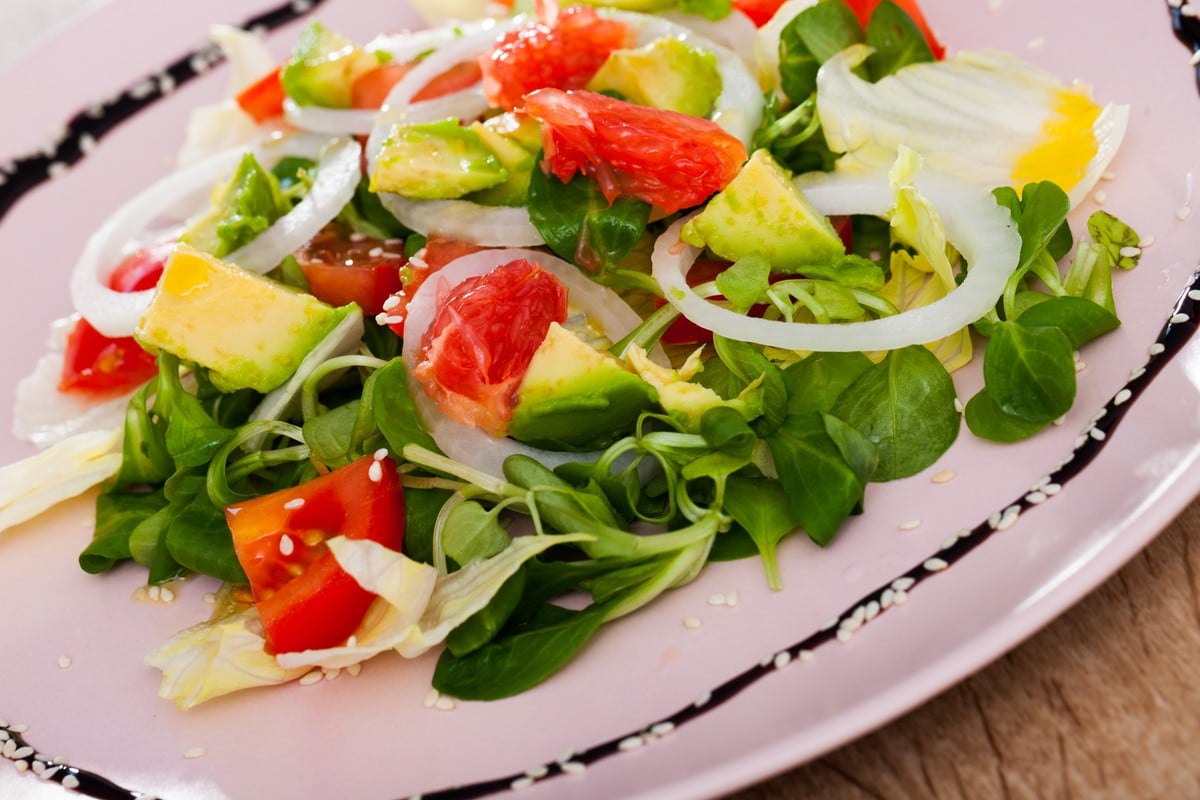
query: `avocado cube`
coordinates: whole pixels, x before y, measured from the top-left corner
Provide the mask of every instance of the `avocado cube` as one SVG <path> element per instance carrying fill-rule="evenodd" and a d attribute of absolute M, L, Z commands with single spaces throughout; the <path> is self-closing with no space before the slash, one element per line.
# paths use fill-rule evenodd
<path fill-rule="evenodd" d="M 732 261 L 759 253 L 778 271 L 799 271 L 803 266 L 821 263 L 845 252 L 844 244 L 828 219 L 816 209 L 793 182 L 789 173 L 763 148 L 755 152 L 734 179 L 708 202 L 703 211 L 684 225 L 681 236 L 688 244 L 707 247 L 718 256 Z"/>
<path fill-rule="evenodd" d="M 510 177 L 495 154 L 481 139 L 478 131 L 463 127 L 455 118 L 435 122 L 395 125 L 382 147 L 371 178 L 370 189 L 375 192 L 390 192 L 417 199 L 455 199 L 469 193 L 500 185 Z"/>
<path fill-rule="evenodd" d="M 722 80 L 714 54 L 693 47 L 675 38 L 661 38 L 641 48 L 614 50 L 586 86 L 589 90 L 599 92 L 614 92 L 632 103 L 704 117 L 709 115 L 722 89 Z"/>
<path fill-rule="evenodd" d="M 485 205 L 497 205 L 516 206 L 526 204 L 533 169 L 537 163 L 537 155 L 541 145 L 540 125 L 530 119 L 528 123 L 521 123 L 513 113 L 509 112 L 482 122 L 473 122 L 469 128 L 479 136 L 481 142 L 493 152 L 501 165 L 508 173 L 508 178 L 501 184 L 472 194 L 469 199 Z M 532 139 L 534 143 L 531 147 L 526 144 Z M 533 136 L 528 133 L 531 127 Z"/>
<path fill-rule="evenodd" d="M 264 393 L 286 382 L 306 355 L 355 308 L 353 304 L 336 309 L 312 297 L 181 244 L 167 261 L 158 290 L 134 333 L 137 340 L 151 350 L 162 350 L 211 370 L 213 383 L 226 392 L 247 387 Z"/>
<path fill-rule="evenodd" d="M 301 33 L 291 57 L 281 71 L 280 79 L 286 93 L 297 105 L 333 108 L 350 108 L 353 83 L 361 76 L 379 66 L 378 58 L 318 23 L 312 23 Z"/>
<path fill-rule="evenodd" d="M 517 400 L 508 428 L 508 435 L 520 441 L 546 449 L 576 451 L 597 449 L 608 445 L 631 430 L 641 412 L 651 407 L 657 399 L 656 391 L 610 354 L 596 350 L 556 323 L 551 323 L 545 339 L 536 351 L 518 390 Z"/>

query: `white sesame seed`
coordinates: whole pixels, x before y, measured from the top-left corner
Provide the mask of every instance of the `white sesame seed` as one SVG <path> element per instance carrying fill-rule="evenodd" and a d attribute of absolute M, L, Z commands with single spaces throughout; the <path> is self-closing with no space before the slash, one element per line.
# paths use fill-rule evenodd
<path fill-rule="evenodd" d="M 156 602 L 160 599 L 161 589 L 158 585 L 154 585 L 147 588 L 147 597 L 151 600 Z"/>
<path fill-rule="evenodd" d="M 1170 318 L 1169 322 L 1172 324 L 1180 324 L 1188 321 L 1190 318 L 1188 314 L 1180 312 L 1175 314 Z"/>
<path fill-rule="evenodd" d="M 361 674 L 363 666 L 361 662 L 357 662 L 349 665 L 345 668 L 347 673 L 352 677 L 356 677 Z"/>
<path fill-rule="evenodd" d="M 775 669 L 783 669 L 791 662 L 792 658 L 790 653 L 786 651 L 782 651 L 777 654 L 773 660 L 773 662 Z"/>
<path fill-rule="evenodd" d="M 544 765 L 538 765 L 526 771 L 526 776 L 535 779 L 545 777 L 548 773 L 548 767 Z"/>
<path fill-rule="evenodd" d="M 182 754 L 185 759 L 197 759 L 203 757 L 207 754 L 207 749 L 201 746 L 197 746 L 189 749 Z"/>
<path fill-rule="evenodd" d="M 28 770 L 30 765 L 28 761 L 22 760 L 17 760 L 14 765 L 18 772 L 24 772 Z"/>
<path fill-rule="evenodd" d="M 907 591 L 909 589 L 915 584 L 915 579 L 908 576 L 904 576 L 893 581 L 891 587 L 897 592 Z"/>
<path fill-rule="evenodd" d="M 1094 193 L 1093 198 L 1096 204 L 1103 205 L 1107 200 L 1108 196 L 1106 190 L 1098 190 Z"/>
<path fill-rule="evenodd" d="M 987 523 L 990 528 L 995 529 L 998 525 L 1000 521 L 1001 517 L 1001 512 L 995 512 L 988 517 Z"/>
<path fill-rule="evenodd" d="M 566 762 L 571 761 L 577 754 L 575 750 L 571 749 L 567 749 L 561 754 L 557 760 L 558 763 L 563 764 Z"/>
<path fill-rule="evenodd" d="M 1180 11 L 1183 16 L 1194 18 L 1200 14 L 1200 9 L 1190 3 L 1186 3 L 1180 7 Z"/>
<path fill-rule="evenodd" d="M 1111 171 L 1106 171 L 1101 174 L 1101 179 L 1105 181 L 1114 181 L 1117 177 L 1116 173 Z"/>
<path fill-rule="evenodd" d="M 906 603 L 908 599 L 908 595 L 906 591 L 897 591 L 894 598 L 894 605 L 902 605 Z"/>
<path fill-rule="evenodd" d="M 1114 397 L 1113 401 L 1114 405 L 1118 406 L 1122 405 L 1130 400 L 1132 396 L 1132 392 L 1128 389 L 1121 389 Z"/>
<path fill-rule="evenodd" d="M 281 536 L 279 543 L 279 550 L 280 554 L 286 557 L 292 555 L 295 550 L 295 546 L 294 542 L 290 536 L 286 534 Z"/>
<path fill-rule="evenodd" d="M 1147 236 L 1141 239 L 1139 243 L 1140 248 L 1143 250 L 1152 246 L 1155 242 L 1155 238 L 1152 234 L 1151 236 Z"/>
<path fill-rule="evenodd" d="M 129 90 L 129 95 L 135 99 L 143 99 L 154 93 L 156 86 L 153 81 L 148 79 L 138 84 Z"/>
<path fill-rule="evenodd" d="M 923 522 L 919 519 L 913 518 L 902 521 L 899 525 L 899 530 L 906 532 L 918 529 Z"/>
<path fill-rule="evenodd" d="M 1046 485 L 1043 489 L 1044 493 L 1050 496 L 1054 496 L 1060 493 L 1062 489 L 1061 485 L 1056 483 L 1052 483 Z"/>
<path fill-rule="evenodd" d="M 623 739 L 618 745 L 619 750 L 624 751 L 629 751 L 640 748 L 645 744 L 644 738 L 640 735 L 635 735 Z"/>
<path fill-rule="evenodd" d="M 423 706 L 426 708 L 433 708 L 434 706 L 440 698 L 440 692 L 436 689 L 430 689 L 423 701 Z"/>
<path fill-rule="evenodd" d="M 1048 497 L 1044 492 L 1038 491 L 1029 493 L 1025 496 L 1025 500 L 1032 505 L 1037 505 L 1046 501 Z"/>
<path fill-rule="evenodd" d="M 295 13 L 305 13 L 312 8 L 312 0 L 293 0 L 291 7 Z"/>
<path fill-rule="evenodd" d="M 886 609 L 890 607 L 894 601 L 895 591 L 891 588 L 886 588 L 881 594 L 880 598 L 881 608 Z"/>
<path fill-rule="evenodd" d="M 668 735 L 674 732 L 676 727 L 674 723 L 670 721 L 663 721 L 652 726 L 650 731 L 653 735 L 661 737 Z"/>
<path fill-rule="evenodd" d="M 1119 249 L 1119 256 L 1127 258 L 1138 258 L 1142 253 L 1141 247 L 1131 246 L 1126 246 Z"/>
<path fill-rule="evenodd" d="M 399 297 L 395 295 L 391 295 L 382 303 L 382 308 L 385 312 L 395 309 L 401 302 Z"/>
<path fill-rule="evenodd" d="M 851 619 L 859 625 L 860 625 L 866 620 L 866 610 L 865 606 L 860 605 L 853 612 Z"/>
<path fill-rule="evenodd" d="M 16 741 L 9 739 L 5 743 L 2 749 L 0 749 L 0 754 L 7 758 L 11 758 L 17 747 Z"/>
<path fill-rule="evenodd" d="M 34 754 L 34 747 L 26 745 L 18 748 L 15 748 L 10 757 L 14 760 L 26 759 Z"/>
<path fill-rule="evenodd" d="M 1180 221 L 1185 221 L 1189 218 L 1191 214 L 1191 210 L 1189 206 L 1185 205 L 1180 207 L 1176 213 L 1177 219 Z"/>
<path fill-rule="evenodd" d="M 567 761 L 561 763 L 561 768 L 564 773 L 570 775 L 581 775 L 585 773 L 587 768 L 585 764 L 577 761 Z"/>
<path fill-rule="evenodd" d="M 175 599 L 175 592 L 169 587 L 163 586 L 160 590 L 160 601 L 164 603 L 172 603 Z"/>
<path fill-rule="evenodd" d="M 57 161 L 50 164 L 46 170 L 50 178 L 56 178 L 64 174 L 68 169 L 68 165 L 62 162 L 57 162 Z"/>
<path fill-rule="evenodd" d="M 207 71 L 209 64 L 208 62 L 201 53 L 194 54 L 188 63 L 192 70 L 192 71 L 198 74 Z"/>
<path fill-rule="evenodd" d="M 1156 342 L 1149 347 L 1148 351 L 1151 356 L 1155 356 L 1160 354 L 1165 351 L 1165 346 L 1161 343 Z"/>
<path fill-rule="evenodd" d="M 527 776 L 513 780 L 510 785 L 512 790 L 522 790 L 530 787 L 534 785 L 535 781 L 534 779 Z"/>
<path fill-rule="evenodd" d="M 165 95 L 171 93 L 177 85 L 173 77 L 165 73 L 158 77 L 158 86 L 159 92 Z"/>
<path fill-rule="evenodd" d="M 202 595 L 202 602 L 209 604 L 215 604 L 216 600 L 216 593 L 208 592 Z"/>
<path fill-rule="evenodd" d="M 965 407 L 961 400 L 956 397 L 954 401 L 954 407 L 956 412 L 960 414 L 964 413 Z"/>
<path fill-rule="evenodd" d="M 1106 433 L 1102 430 L 1098 428 L 1094 427 L 1089 430 L 1089 434 L 1091 438 L 1097 441 L 1104 441 L 1106 438 Z"/>
<path fill-rule="evenodd" d="M 955 471 L 947 469 L 948 470 L 942 470 L 931 477 L 931 482 L 935 484 L 946 484 L 953 480 L 956 476 Z"/>
<path fill-rule="evenodd" d="M 774 658 L 774 654 L 767 654 L 760 659 L 759 664 L 760 667 L 766 667 L 771 664 Z"/>
<path fill-rule="evenodd" d="M 331 681 L 335 680 L 341 675 L 341 668 L 329 668 L 323 670 L 325 680 Z"/>
<path fill-rule="evenodd" d="M 382 311 L 375 316 L 375 323 L 381 326 L 385 326 L 389 324 L 390 315 L 388 315 L 386 311 Z"/>
<path fill-rule="evenodd" d="M 428 263 L 424 259 L 421 254 L 425 252 L 424 247 L 422 250 L 410 257 L 409 260 L 410 265 L 417 269 L 424 269 L 428 267 Z"/>
<path fill-rule="evenodd" d="M 726 596 L 721 593 L 713 593 L 708 599 L 708 605 L 713 606 L 726 606 Z"/>
<path fill-rule="evenodd" d="M 708 704 L 711 700 L 711 692 L 704 692 L 693 701 L 693 706 L 696 708 L 701 708 Z"/>
<path fill-rule="evenodd" d="M 384 252 L 382 246 L 377 246 L 368 251 L 368 255 L 372 258 L 379 258 Z"/>
<path fill-rule="evenodd" d="M 63 769 L 63 765 L 59 764 L 54 765 L 47 765 L 39 775 L 43 780 L 50 780 L 59 772 Z"/>
<path fill-rule="evenodd" d="M 702 625 L 701 621 L 698 617 L 692 616 L 686 616 L 683 620 L 683 626 L 688 629 L 691 630 L 699 629 Z"/>
<path fill-rule="evenodd" d="M 1075 361 L 1074 367 L 1076 372 L 1079 373 L 1083 372 L 1087 366 L 1085 362 L 1081 360 Z"/>
<path fill-rule="evenodd" d="M 371 482 L 378 483 L 382 481 L 383 477 L 383 472 L 381 464 L 377 461 L 373 461 L 368 470 L 368 477 Z"/>
<path fill-rule="evenodd" d="M 826 631 L 836 626 L 840 623 L 840 617 L 836 616 L 831 618 L 822 625 L 819 630 L 822 631 Z"/>
<path fill-rule="evenodd" d="M 27 732 L 29 728 L 27 724 L 21 723 L 16 724 L 7 725 L 8 730 L 13 733 L 18 733 L 18 734 Z"/>
<path fill-rule="evenodd" d="M 389 450 L 386 448 L 378 448 L 374 453 L 372 458 L 376 461 L 381 461 L 389 456 Z"/>
<path fill-rule="evenodd" d="M 842 642 L 847 642 L 854 636 L 854 631 L 847 628 L 840 628 L 836 635 L 838 640 Z"/>
<path fill-rule="evenodd" d="M 306 502 L 305 498 L 294 498 L 284 503 L 283 508 L 287 510 L 295 510 L 303 508 Z"/>
<path fill-rule="evenodd" d="M 448 711 L 454 711 L 457 707 L 456 701 L 452 698 L 443 696 L 438 698 L 434 705 L 437 710 Z"/>
<path fill-rule="evenodd" d="M 317 683 L 323 680 L 323 673 L 319 670 L 313 670 L 301 677 L 298 682 L 303 686 L 309 686 Z"/>
<path fill-rule="evenodd" d="M 1036 37 L 1027 43 L 1027 49 L 1036 50 L 1043 48 L 1046 43 L 1045 37 Z"/>
<path fill-rule="evenodd" d="M 866 611 L 865 618 L 867 622 L 877 617 L 881 610 L 879 602 L 872 600 L 866 606 Z"/>
<path fill-rule="evenodd" d="M 739 601 L 739 593 L 735 590 L 734 590 L 727 593 L 725 597 L 725 605 L 730 608 L 738 606 Z"/>
<path fill-rule="evenodd" d="M 1006 530 L 1014 525 L 1019 518 L 1020 508 L 1015 505 L 1006 510 L 996 528 L 997 532 Z"/>
<path fill-rule="evenodd" d="M 62 787 L 69 790 L 73 790 L 79 788 L 80 782 L 76 776 L 72 774 L 68 774 L 62 779 L 61 784 Z"/>
<path fill-rule="evenodd" d="M 57 662 L 60 669 L 67 669 L 72 665 L 72 661 L 69 655 L 63 654 L 58 657 Z"/>
<path fill-rule="evenodd" d="M 940 548 L 942 551 L 950 549 L 956 545 L 960 538 L 958 534 L 954 533 L 945 539 Z"/>
<path fill-rule="evenodd" d="M 9 734 L 6 730 L 0 729 L 0 742 L 6 741 L 11 738 Z"/>
<path fill-rule="evenodd" d="M 1065 415 L 1058 418 L 1051 423 L 1056 426 L 1061 426 L 1065 421 Z"/>
<path fill-rule="evenodd" d="M 1168 0 L 1168 5 L 1173 8 L 1180 8 L 1183 4 L 1184 0 Z"/>
<path fill-rule="evenodd" d="M 940 558 L 930 558 L 924 562 L 924 568 L 930 572 L 938 572 L 944 570 L 949 566 L 948 562 Z"/>
<path fill-rule="evenodd" d="M 852 633 L 862 627 L 863 621 L 862 619 L 858 619 L 852 616 L 843 620 L 839 628 L 839 631 L 848 631 Z"/>
<path fill-rule="evenodd" d="M 798 652 L 798 659 L 804 663 L 811 663 L 815 658 L 815 654 L 811 650 L 803 649 Z"/>

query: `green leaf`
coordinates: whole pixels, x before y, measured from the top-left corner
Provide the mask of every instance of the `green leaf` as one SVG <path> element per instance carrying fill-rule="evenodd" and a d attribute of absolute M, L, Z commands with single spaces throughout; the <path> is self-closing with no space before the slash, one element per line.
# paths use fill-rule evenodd
<path fill-rule="evenodd" d="M 858 352 L 841 353 L 815 353 L 785 369 L 783 375 L 788 394 L 788 414 L 801 414 L 813 411 L 830 412 L 843 392 L 874 365 L 868 357 Z"/>
<path fill-rule="evenodd" d="M 1107 309 L 1089 300 L 1076 297 L 1049 298 L 1026 309 L 1016 320 L 1021 326 L 1034 328 L 1041 327 L 1054 327 L 1066 334 L 1073 348 L 1078 349 L 1088 342 L 1117 328 L 1120 324 L 1119 319 Z"/>
<path fill-rule="evenodd" d="M 785 26 L 781 33 L 779 45 L 781 88 L 794 103 L 801 103 L 815 91 L 817 71 L 825 61 L 850 45 L 863 42 L 863 31 L 853 11 L 843 2 L 821 2 L 802 11 Z"/>
<path fill-rule="evenodd" d="M 371 395 L 375 421 L 388 444 L 389 449 L 395 453 L 400 453 L 406 444 L 416 444 L 428 450 L 440 452 L 434 440 L 422 426 L 409 390 L 407 378 L 407 369 L 402 359 L 396 358 L 375 372 L 372 377 L 374 383 Z"/>
<path fill-rule="evenodd" d="M 834 256 L 827 261 L 819 264 L 806 265 L 794 271 L 809 278 L 825 280 L 850 289 L 861 289 L 873 292 L 879 291 L 886 284 L 886 278 L 882 267 L 871 259 L 853 254 Z"/>
<path fill-rule="evenodd" d="M 504 583 L 488 605 L 476 613 L 449 633 L 445 641 L 448 651 L 457 657 L 461 657 L 482 647 L 495 638 L 521 602 L 526 582 L 526 573 L 523 568 L 514 574 Z"/>
<path fill-rule="evenodd" d="M 161 491 L 145 493 L 104 492 L 97 499 L 95 519 L 96 523 L 92 540 L 79 556 L 80 567 L 91 575 L 108 571 L 121 561 L 132 558 L 129 544 L 131 532 L 142 522 L 165 507 L 166 499 Z"/>
<path fill-rule="evenodd" d="M 924 347 L 917 345 L 890 352 L 882 362 L 869 368 L 841 394 L 831 413 L 861 432 L 878 447 L 879 464 L 873 480 L 888 481 L 913 475 L 934 463 L 955 441 L 960 427 L 960 418 L 955 409 L 955 391 L 953 381 L 936 357 Z"/>
<path fill-rule="evenodd" d="M 1029 422 L 1004 412 L 985 388 L 981 390 L 966 404 L 964 416 L 969 429 L 976 437 L 996 442 L 1007 443 L 1023 440 L 1039 432 L 1049 424 L 1044 422 L 1039 423 Z"/>
<path fill-rule="evenodd" d="M 814 541 L 823 546 L 831 540 L 844 521 L 862 501 L 865 483 L 847 462 L 836 442 L 829 435 L 823 415 L 817 412 L 789 415 L 784 422 L 766 441 L 771 453 L 793 518 L 799 522 Z"/>
<path fill-rule="evenodd" d="M 721 361 L 747 386 L 762 377 L 758 390 L 761 394 L 762 417 L 754 422 L 755 431 L 760 436 L 765 436 L 782 422 L 787 412 L 788 395 L 781 371 L 753 345 L 721 336 L 713 336 L 714 347 Z"/>
<path fill-rule="evenodd" d="M 1114 216 L 1102 210 L 1097 210 L 1088 218 L 1087 228 L 1094 242 L 1102 247 L 1108 254 L 1110 263 L 1122 269 L 1131 269 L 1137 266 L 1140 256 L 1136 255 L 1121 255 L 1122 248 L 1140 248 L 1140 237 L 1130 226 Z"/>
<path fill-rule="evenodd" d="M 589 640 L 603 622 L 607 609 L 604 605 L 593 605 L 579 612 L 547 605 L 529 622 L 480 648 L 459 657 L 448 650 L 439 657 L 432 680 L 433 687 L 442 693 L 464 700 L 495 700 L 519 694 L 539 684 L 567 663 Z"/>
<path fill-rule="evenodd" d="M 780 482 L 762 478 L 749 478 L 734 476 L 729 478 L 726 490 L 724 509 L 748 534 L 757 548 L 763 562 L 770 588 L 777 591 L 783 588 L 776 556 L 776 547 L 781 540 L 800 526 L 801 520 L 793 511 L 786 491 Z"/>
<path fill-rule="evenodd" d="M 512 540 L 498 520 L 498 511 L 486 509 L 478 502 L 468 501 L 455 506 L 449 514 L 443 531 L 442 546 L 446 555 L 460 565 L 465 565 L 477 559 L 490 557 L 504 550 Z"/>
<path fill-rule="evenodd" d="M 307 419 L 302 428 L 305 442 L 311 450 L 314 459 L 334 469 L 347 464 L 354 460 L 356 454 L 351 452 L 355 427 L 361 403 L 357 398 L 349 402 Z"/>
<path fill-rule="evenodd" d="M 170 408 L 165 440 L 167 449 L 178 465 L 189 468 L 200 467 L 208 464 L 217 450 L 234 436 L 234 432 L 215 423 L 194 395 L 189 394 L 181 389 Z"/>
<path fill-rule="evenodd" d="M 404 553 L 414 560 L 429 564 L 434 563 L 433 555 L 432 538 L 437 518 L 443 506 L 453 493 L 448 490 L 404 488 L 406 518 L 405 531 L 402 548 Z"/>
<path fill-rule="evenodd" d="M 1002 411 L 1031 423 L 1050 422 L 1066 413 L 1072 405 L 1076 390 L 1076 375 L 1071 342 L 1064 333 L 1056 328 L 1036 328 L 1006 321 L 996 325 L 985 353 L 984 375 L 987 391 Z"/>
<path fill-rule="evenodd" d="M 586 176 L 578 175 L 566 184 L 536 168 L 532 174 L 529 192 L 529 213 L 531 222 L 556 254 L 581 268 L 599 282 L 611 285 L 623 285 L 638 288 L 650 288 L 655 285 L 648 275 L 617 269 L 618 262 L 631 252 L 645 232 L 651 209 L 649 204 L 634 199 L 619 197 L 610 205 L 595 182 Z"/>
<path fill-rule="evenodd" d="M 211 576 L 228 583 L 245 584 L 247 579 L 234 550 L 232 538 L 222 509 L 214 506 L 201 486 L 188 500 L 172 501 L 172 506 L 177 512 L 166 533 L 165 544 L 173 560 L 190 571 Z"/>
<path fill-rule="evenodd" d="M 866 43 L 875 50 L 867 62 L 870 77 L 873 82 L 895 73 L 900 69 L 911 64 L 934 61 L 934 57 L 925 37 L 909 15 L 890 0 L 885 0 L 877 6 L 868 22 L 865 32 Z"/>
<path fill-rule="evenodd" d="M 744 312 L 760 301 L 770 285 L 770 264 L 765 257 L 756 254 L 740 258 L 717 276 L 715 282 L 720 293 L 740 312 Z"/>

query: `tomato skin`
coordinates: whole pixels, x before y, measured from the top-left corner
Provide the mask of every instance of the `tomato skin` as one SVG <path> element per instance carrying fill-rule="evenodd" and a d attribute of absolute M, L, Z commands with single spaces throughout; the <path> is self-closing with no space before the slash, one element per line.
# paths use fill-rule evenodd
<path fill-rule="evenodd" d="M 404 327 L 408 304 L 415 293 L 428 278 L 450 262 L 463 256 L 486 248 L 470 243 L 434 235 L 428 239 L 424 247 L 410 259 L 401 274 L 401 286 L 392 296 L 394 300 L 389 299 L 387 311 L 389 328 L 399 336 L 404 337 Z"/>
<path fill-rule="evenodd" d="M 484 275 L 467 279 L 453 288 L 440 286 L 437 309 L 429 328 L 423 333 L 417 363 L 411 374 L 446 415 L 496 436 L 503 435 L 511 416 L 518 389 L 535 351 L 545 338 L 551 322 L 564 323 L 567 313 L 567 293 L 565 287 L 551 274 L 522 258 L 499 266 Z"/>
<path fill-rule="evenodd" d="M 400 271 L 406 262 L 400 241 L 393 242 L 362 236 L 354 236 L 348 227 L 336 222 L 328 225 L 294 255 L 308 282 L 310 294 L 331 305 L 340 306 L 354 302 L 368 315 L 380 314 L 387 298 L 401 289 Z"/>
<path fill-rule="evenodd" d="M 915 23 L 924 36 L 935 59 L 940 61 L 945 55 L 945 49 L 927 23 L 920 8 L 918 0 L 893 0 Z M 871 16 L 881 0 L 845 0 L 865 30 Z"/>
<path fill-rule="evenodd" d="M 591 6 L 573 6 L 551 14 L 543 14 L 540 20 L 504 34 L 491 52 L 480 57 L 485 95 L 490 104 L 510 111 L 519 107 L 527 94 L 539 89 L 552 88 L 565 90 L 583 88 L 613 51 L 630 46 L 635 38 L 631 27 L 622 22 L 603 18 Z"/>
<path fill-rule="evenodd" d="M 225 512 L 237 557 L 247 575 L 270 650 L 277 653 L 334 647 L 345 641 L 358 626 L 376 596 L 363 588 L 339 566 L 325 542 L 334 535 L 371 540 L 399 552 L 403 541 L 405 515 L 403 495 L 394 460 L 367 456 L 297 487 L 282 490 L 226 508 Z M 379 480 L 371 479 L 374 470 Z"/>
<path fill-rule="evenodd" d="M 351 106 L 356 109 L 377 109 L 381 107 L 393 87 L 414 67 L 417 62 L 391 62 L 380 66 L 364 74 L 354 81 L 351 88 Z M 413 95 L 411 102 L 420 102 L 437 98 L 472 87 L 481 80 L 482 72 L 477 62 L 465 62 L 451 67 L 433 78 Z"/>
<path fill-rule="evenodd" d="M 238 105 L 259 124 L 282 116 L 284 112 L 284 103 L 286 95 L 280 79 L 281 68 L 277 68 L 241 91 L 235 98 Z"/>
<path fill-rule="evenodd" d="M 734 9 L 741 12 L 751 19 L 756 27 L 761 27 L 767 23 L 783 4 L 786 0 L 733 0 Z"/>
<path fill-rule="evenodd" d="M 637 105 L 592 92 L 542 89 L 527 96 L 522 110 L 543 123 L 544 168 L 566 183 L 579 171 L 595 179 L 610 204 L 620 195 L 635 197 L 663 209 L 668 214 L 700 204 L 730 182 L 748 157 L 744 145 L 712 121 L 677 112 Z"/>
<path fill-rule="evenodd" d="M 123 392 L 138 387 L 157 375 L 155 357 L 146 351 L 131 337 L 110 338 L 103 335 L 84 319 L 80 319 L 69 333 L 64 352 L 64 361 L 58 385 L 58 391 L 103 394 Z M 128 256 L 120 262 L 108 279 L 110 288 L 123 293 L 153 289 L 157 284 L 167 259 L 176 245 L 172 241 L 152 245 Z"/>

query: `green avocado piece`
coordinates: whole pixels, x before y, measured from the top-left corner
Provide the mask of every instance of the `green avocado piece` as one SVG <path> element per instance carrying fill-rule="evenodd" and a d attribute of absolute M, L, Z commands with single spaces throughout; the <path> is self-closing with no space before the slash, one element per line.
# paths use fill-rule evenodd
<path fill-rule="evenodd" d="M 472 194 L 469 199 L 485 205 L 497 205 L 516 206 L 526 204 L 532 172 L 537 164 L 537 155 L 541 146 L 540 124 L 528 118 L 523 122 L 513 113 L 507 112 L 482 122 L 473 122 L 469 128 L 478 135 L 482 143 L 494 153 L 502 167 L 508 171 L 508 180 L 493 187 Z"/>
<path fill-rule="evenodd" d="M 307 354 L 348 316 L 359 311 L 353 304 L 336 309 L 310 296 L 181 244 L 167 261 L 157 292 L 135 331 L 135 339 L 153 351 L 162 350 L 211 370 L 212 382 L 225 392 L 248 387 L 264 394 L 285 382 L 296 370 Z"/>
<path fill-rule="evenodd" d="M 297 105 L 333 108 L 350 108 L 353 83 L 361 76 L 379 66 L 379 59 L 343 37 L 314 22 L 302 32 L 290 58 L 281 71 L 280 78 L 285 92 Z"/>
<path fill-rule="evenodd" d="M 455 118 L 434 122 L 395 125 L 383 145 L 371 177 L 370 190 L 376 192 L 391 192 L 417 199 L 451 199 L 503 184 L 510 175 L 494 152 L 484 143 L 476 130 L 463 127 Z"/>
<path fill-rule="evenodd" d="M 516 404 L 509 424 L 508 435 L 520 441 L 546 449 L 577 451 L 597 449 L 608 445 L 632 429 L 640 413 L 653 405 L 657 397 L 655 390 L 630 371 L 615 356 L 594 349 L 557 323 L 551 323 L 546 338 L 535 353 L 518 391 Z"/>
<path fill-rule="evenodd" d="M 707 247 L 718 256 L 733 261 L 756 253 L 764 256 L 776 271 L 794 271 L 806 265 L 817 264 L 845 253 L 844 244 L 828 219 L 815 208 L 794 184 L 789 173 L 764 149 L 756 151 L 730 183 L 710 200 L 702 212 L 684 225 L 681 236 L 688 244 Z"/>
<path fill-rule="evenodd" d="M 615 92 L 632 103 L 704 117 L 708 117 L 722 89 L 722 81 L 715 55 L 691 46 L 675 38 L 660 38 L 641 48 L 615 50 L 586 85 L 589 90 L 599 92 Z"/>
<path fill-rule="evenodd" d="M 180 241 L 208 254 L 221 258 L 247 244 L 290 210 L 290 204 L 283 198 L 277 179 L 260 165 L 251 153 L 246 153 L 229 182 L 214 191 L 212 204 L 207 212 L 190 226 L 180 237 Z"/>

